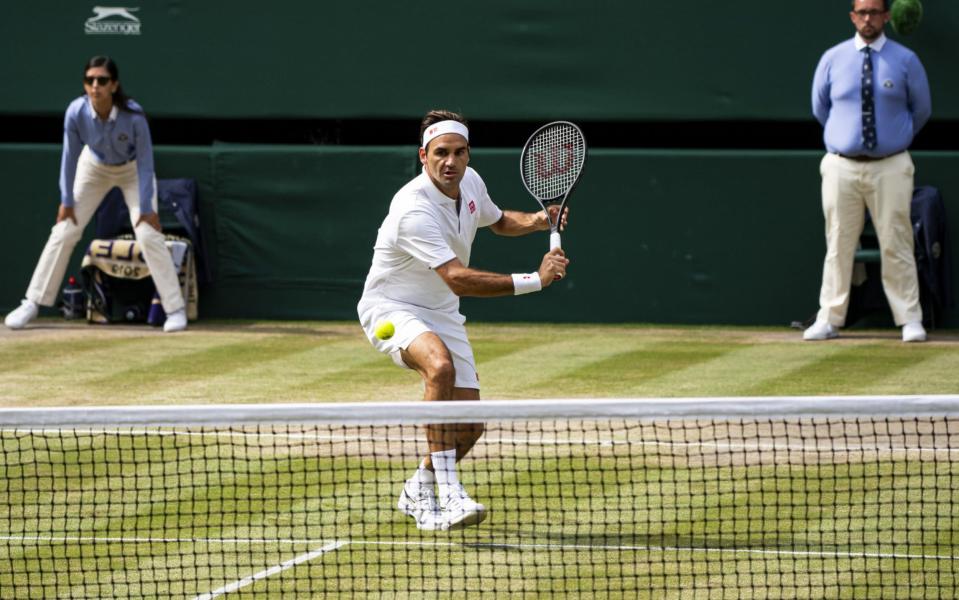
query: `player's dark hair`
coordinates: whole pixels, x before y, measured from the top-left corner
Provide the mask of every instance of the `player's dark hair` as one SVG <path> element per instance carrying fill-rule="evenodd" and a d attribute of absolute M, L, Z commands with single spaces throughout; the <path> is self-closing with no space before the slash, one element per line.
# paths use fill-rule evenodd
<path fill-rule="evenodd" d="M 87 61 L 83 71 L 84 77 L 89 69 L 96 67 L 105 67 L 114 81 L 118 82 L 117 89 L 112 95 L 112 101 L 119 109 L 131 112 L 140 112 L 132 107 L 129 103 L 130 98 L 125 94 L 122 87 L 119 83 L 119 71 L 116 62 L 108 56 L 94 56 Z"/>
<path fill-rule="evenodd" d="M 890 10 L 889 1 L 890 0 L 883 0 L 883 8 L 884 12 L 888 12 Z M 856 0 L 852 0 L 851 3 L 853 12 L 855 9 Z"/>
<path fill-rule="evenodd" d="M 428 127 L 440 121 L 451 120 L 459 122 L 468 127 L 468 124 L 465 118 L 460 114 L 447 110 L 435 109 L 428 112 L 424 117 L 421 123 L 419 140 L 422 141 L 424 133 Z"/>

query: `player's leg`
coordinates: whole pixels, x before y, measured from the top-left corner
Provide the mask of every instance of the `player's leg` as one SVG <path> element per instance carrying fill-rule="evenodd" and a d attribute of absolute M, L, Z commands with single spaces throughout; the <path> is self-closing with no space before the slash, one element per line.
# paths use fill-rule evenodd
<path fill-rule="evenodd" d="M 419 336 L 401 354 L 405 363 L 420 373 L 424 380 L 426 400 L 479 400 L 479 392 L 472 352 L 459 316 L 435 315 L 431 324 L 439 333 L 429 331 Z M 481 522 L 486 516 L 486 508 L 470 498 L 459 479 L 456 464 L 473 446 L 482 434 L 483 425 L 471 423 L 429 424 L 425 428 L 430 454 L 423 459 L 411 481 L 430 482 L 427 473 L 432 472 L 439 497 L 440 512 L 433 515 L 438 518 L 432 527 L 419 526 L 423 528 L 448 529 L 461 528 Z M 412 487 L 408 480 L 407 488 Z"/>
<path fill-rule="evenodd" d="M 856 171 L 858 163 L 828 153 L 821 163 L 822 187 L 822 203 L 825 223 L 826 253 L 824 260 L 820 299 L 820 307 L 815 324 L 804 335 L 805 339 L 824 339 L 836 336 L 836 329 L 844 324 L 848 307 L 855 251 L 864 225 L 864 205 Z"/>
<path fill-rule="evenodd" d="M 451 449 L 455 457 L 456 431 L 449 425 L 427 425 L 425 429 L 429 451 L 410 478 L 404 484 L 398 504 L 399 509 L 416 520 L 419 529 L 444 529 L 444 524 L 435 492 L 437 481 L 433 457 L 442 464 L 446 452 Z M 405 347 L 399 349 L 399 355 L 405 365 L 419 373 L 424 382 L 424 400 L 452 400 L 455 375 L 452 359 L 446 346 L 437 334 L 428 330 L 423 332 Z M 398 334 L 404 328 L 401 324 Z"/>
<path fill-rule="evenodd" d="M 471 498 L 460 480 L 456 465 L 472 448 L 484 432 L 484 425 L 480 423 L 457 423 L 443 426 L 451 430 L 455 447 L 444 451 L 432 451 L 431 462 L 435 473 L 444 529 L 457 529 L 477 524 L 483 521 L 487 515 L 486 507 Z M 478 388 L 455 387 L 454 392 L 454 400 L 480 400 Z"/>
<path fill-rule="evenodd" d="M 162 233 L 146 222 L 137 223 L 140 217 L 140 189 L 135 162 L 123 167 L 123 183 L 121 187 L 136 237 L 167 316 L 167 321 L 164 325 L 164 330 L 170 332 L 185 329 L 187 324 L 186 318 L 185 305 L 176 269 Z M 158 210 L 157 191 L 156 182 L 154 179 L 154 192 L 151 202 L 154 213 Z"/>
<path fill-rule="evenodd" d="M 88 148 L 84 148 L 79 157 L 74 185 L 74 221 L 67 218 L 54 225 L 36 266 L 21 307 L 10 313 L 4 322 L 7 326 L 14 329 L 22 328 L 37 315 L 38 306 L 53 306 L 68 265 L 73 250 L 82 236 L 83 231 L 106 194 L 115 184 L 103 171 L 93 157 Z"/>
<path fill-rule="evenodd" d="M 427 436 L 430 446 L 430 456 L 423 463 L 434 471 L 443 521 L 442 528 L 454 529 L 476 524 L 484 520 L 486 516 L 486 507 L 471 499 L 460 480 L 456 465 L 470 450 L 485 431 L 482 423 L 431 424 L 427 429 Z M 456 400 L 480 400 L 479 384 L 473 353 L 463 324 L 465 319 L 457 313 L 430 314 L 430 324 L 440 339 L 446 352 L 442 362 L 444 372 L 450 371 L 445 358 L 452 362 L 453 386 L 449 399 Z"/>
<path fill-rule="evenodd" d="M 921 324 L 922 312 L 919 295 L 918 275 L 914 251 L 914 235 L 910 216 L 914 167 L 907 151 L 882 161 L 891 164 L 874 165 L 873 178 L 874 194 L 868 195 L 867 204 L 874 221 L 881 252 L 881 268 L 883 287 L 896 324 L 901 327 L 909 325 L 917 330 L 915 336 L 909 339 L 908 332 L 904 329 L 904 341 L 924 341 L 926 336 Z"/>
<path fill-rule="evenodd" d="M 416 370 L 424 380 L 426 398 L 450 398 L 453 379 L 452 374 L 447 373 L 444 364 L 449 365 L 448 353 L 442 343 L 422 318 L 422 311 L 415 308 L 374 301 L 369 302 L 361 301 L 357 308 L 359 320 L 370 342 L 377 350 L 390 356 L 394 363 L 402 368 Z M 428 452 L 410 478 L 405 481 L 398 500 L 398 509 L 415 520 L 419 529 L 436 529 L 440 527 L 439 508 L 435 493 L 435 477 Z M 394 324 L 394 335 L 387 339 L 379 339 L 376 334 L 376 325 L 384 320 Z"/>
<path fill-rule="evenodd" d="M 457 462 L 464 458 L 482 436 L 485 430 L 484 423 L 465 423 L 460 425 L 456 438 Z M 476 401 L 480 400 L 480 394 L 479 389 L 471 388 L 455 387 L 453 393 L 454 400 L 471 400 Z"/>

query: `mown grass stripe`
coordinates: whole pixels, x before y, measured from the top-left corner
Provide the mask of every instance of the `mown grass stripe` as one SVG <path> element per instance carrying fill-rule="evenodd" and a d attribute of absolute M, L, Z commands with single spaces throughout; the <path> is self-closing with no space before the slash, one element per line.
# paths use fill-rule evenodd
<path fill-rule="evenodd" d="M 249 361 L 239 374 L 235 371 L 218 372 L 210 376 L 181 382 L 174 388 L 158 388 L 140 396 L 145 401 L 179 400 L 185 398 L 192 398 L 201 403 L 287 402 L 319 397 L 336 398 L 316 384 L 323 379 L 318 374 L 354 369 L 360 372 L 377 356 L 357 352 L 354 347 L 357 342 L 338 338 L 303 340 L 298 343 L 287 344 L 283 338 L 276 338 L 276 347 L 280 352 L 268 352 Z"/>
<path fill-rule="evenodd" d="M 923 361 L 911 364 L 908 368 L 908 376 L 910 393 L 921 394 L 934 394 L 939 393 L 943 390 L 959 390 L 959 354 L 951 347 L 946 347 L 929 345 L 924 347 L 911 347 L 917 356 L 923 356 Z M 904 386 L 904 372 L 900 370 L 891 372 L 874 382 L 870 389 L 870 393 L 879 395 L 886 394 L 901 394 Z"/>
<path fill-rule="evenodd" d="M 644 347 L 649 343 L 640 336 L 607 337 L 586 332 L 576 335 L 548 337 L 535 344 L 531 344 L 514 352 L 504 353 L 501 357 L 480 363 L 478 367 L 485 397 L 502 398 L 545 398 L 563 396 L 572 391 L 562 387 L 559 382 L 582 369 L 599 361 Z"/>
<path fill-rule="evenodd" d="M 838 351 L 831 351 L 817 360 L 809 362 L 778 377 L 771 378 L 744 391 L 744 395 L 811 395 L 822 394 L 826 389 L 830 394 L 853 395 L 876 393 L 877 382 L 898 378 L 902 381 L 915 379 L 909 376 L 910 370 L 937 352 L 934 348 L 911 348 L 904 352 L 899 341 L 896 345 L 882 344 L 842 345 Z M 915 385 L 907 386 L 911 394 Z"/>
<path fill-rule="evenodd" d="M 729 351 L 707 360 L 665 374 L 646 383 L 644 387 L 644 396 L 695 396 L 699 390 L 708 389 L 716 396 L 760 395 L 755 390 L 761 389 L 765 382 L 782 378 L 812 363 L 816 362 L 841 350 L 838 346 L 780 344 L 768 344 L 756 345 L 740 343 L 730 346 Z"/>
<path fill-rule="evenodd" d="M 0 375 L 5 377 L 20 374 L 41 373 L 76 362 L 110 355 L 120 348 L 139 345 L 140 341 L 136 338 L 116 339 L 106 341 L 94 338 L 68 340 L 54 339 L 19 341 L 0 343 Z"/>
<path fill-rule="evenodd" d="M 205 385 L 212 375 L 222 376 L 229 373 L 237 383 L 242 383 L 249 366 L 283 359 L 298 352 L 327 342 L 307 337 L 267 336 L 254 340 L 230 341 L 187 352 L 172 352 L 150 364 L 118 369 L 105 376 L 84 381 L 83 385 L 89 389 L 115 389 L 121 399 L 139 402 L 148 397 L 166 398 L 188 387 L 196 390 L 193 395 L 177 394 L 181 399 L 188 398 L 200 400 L 223 401 L 216 387 Z"/>
<path fill-rule="evenodd" d="M 700 365 L 732 351 L 732 346 L 719 344 L 688 344 L 673 342 L 653 342 L 642 347 L 589 362 L 556 379 L 553 395 L 560 391 L 563 396 L 597 396 L 597 387 L 600 381 L 609 396 L 648 396 L 654 394 L 654 383 L 657 379 L 678 371 L 689 372 Z"/>

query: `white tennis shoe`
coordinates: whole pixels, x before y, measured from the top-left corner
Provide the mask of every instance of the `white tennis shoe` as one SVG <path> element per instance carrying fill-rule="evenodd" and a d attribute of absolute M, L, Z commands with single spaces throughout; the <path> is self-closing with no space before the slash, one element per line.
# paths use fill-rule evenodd
<path fill-rule="evenodd" d="M 185 308 L 168 314 L 163 327 L 163 331 L 168 333 L 182 331 L 187 328 L 187 318 Z"/>
<path fill-rule="evenodd" d="M 467 493 L 460 483 L 448 489 L 441 502 L 443 525 L 442 529 L 459 529 L 479 524 L 486 518 L 487 514 L 485 506 L 474 501 Z"/>
<path fill-rule="evenodd" d="M 804 331 L 803 335 L 803 339 L 807 341 L 816 341 L 832 339 L 839 337 L 838 332 L 834 326 L 825 321 L 816 320 L 814 324 Z"/>
<path fill-rule="evenodd" d="M 418 529 L 431 530 L 443 529 L 443 521 L 440 517 L 440 510 L 432 484 L 425 484 L 410 478 L 405 482 L 399 498 L 397 506 L 400 511 L 414 519 Z"/>
<path fill-rule="evenodd" d="M 903 342 L 923 342 L 927 340 L 927 334 L 921 322 L 918 321 L 905 324 L 902 328 L 902 338 Z"/>
<path fill-rule="evenodd" d="M 15 330 L 24 328 L 28 323 L 37 317 L 38 313 L 38 305 L 34 302 L 25 298 L 21 303 L 20 307 L 10 312 L 6 317 L 4 322 L 7 327 Z"/>

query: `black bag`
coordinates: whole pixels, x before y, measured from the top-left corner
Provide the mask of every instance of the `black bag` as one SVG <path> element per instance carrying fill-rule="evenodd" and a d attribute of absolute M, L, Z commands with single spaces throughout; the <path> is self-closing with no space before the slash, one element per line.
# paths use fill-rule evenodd
<path fill-rule="evenodd" d="M 152 278 L 132 279 L 116 278 L 104 272 L 95 266 L 89 265 L 81 268 L 81 283 L 87 298 L 87 318 L 89 322 L 110 323 L 146 323 L 155 291 L 155 287 Z"/>

